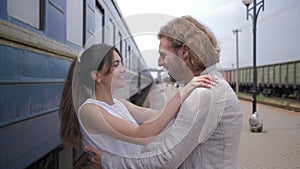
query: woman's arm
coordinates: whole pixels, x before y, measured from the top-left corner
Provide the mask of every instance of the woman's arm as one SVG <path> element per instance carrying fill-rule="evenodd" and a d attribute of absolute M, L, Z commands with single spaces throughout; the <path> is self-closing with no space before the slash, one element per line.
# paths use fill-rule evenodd
<path fill-rule="evenodd" d="M 144 123 L 144 122 L 152 117 L 158 113 L 160 112 L 157 110 L 144 107 L 138 106 L 130 102 L 125 99 L 121 98 L 116 98 L 125 105 L 135 120 L 139 123 Z"/>
<path fill-rule="evenodd" d="M 100 134 L 100 133 L 108 135 L 117 139 L 136 144 L 145 145 L 147 145 L 151 142 L 153 138 L 143 138 L 139 136 L 140 134 L 137 126 L 134 125 L 130 122 L 112 115 L 100 106 L 93 104 L 87 104 L 82 107 L 80 112 L 80 116 L 83 126 L 89 133 L 94 134 Z"/>
<path fill-rule="evenodd" d="M 117 99 L 120 101 L 126 106 L 133 117 L 138 123 L 143 123 L 150 119 L 151 118 L 158 116 L 159 114 L 163 112 L 163 109 L 157 110 L 149 108 L 138 106 L 124 99 L 120 98 Z M 216 82 L 216 78 L 213 77 L 208 75 L 201 75 L 203 76 L 196 77 L 182 89 L 184 90 L 186 89 L 191 91 L 187 91 L 186 93 L 189 93 L 197 87 L 204 87 L 209 88 L 212 84 Z M 174 102 L 174 100 L 170 100 L 169 102 Z M 186 96 L 182 96 L 184 97 L 181 99 L 185 99 Z M 183 102 L 185 100 L 181 101 Z M 197 81 L 198 83 L 195 82 Z"/>
<path fill-rule="evenodd" d="M 136 126 L 125 120 L 116 117 L 107 112 L 106 110 L 98 106 L 92 104 L 88 104 L 83 107 L 81 111 L 81 117 L 84 127 L 91 133 L 104 133 L 113 137 L 129 142 L 137 144 L 147 145 L 154 138 L 150 138 L 160 133 L 177 112 L 181 104 L 186 98 L 195 88 L 199 86 L 203 86 L 210 87 L 211 83 L 209 76 L 196 77 L 184 87 L 183 87 L 181 91 L 174 95 L 172 99 L 167 103 L 164 109 L 147 121 L 139 126 Z"/>

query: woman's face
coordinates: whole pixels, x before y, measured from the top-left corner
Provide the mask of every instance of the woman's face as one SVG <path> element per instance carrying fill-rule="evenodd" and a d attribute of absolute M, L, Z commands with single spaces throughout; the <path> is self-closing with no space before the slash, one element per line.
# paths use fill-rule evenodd
<path fill-rule="evenodd" d="M 111 85 L 111 90 L 113 91 L 120 88 L 125 87 L 126 84 L 125 81 L 124 73 L 126 72 L 126 68 L 123 66 L 121 58 L 117 52 L 115 51 L 113 51 L 113 59 L 111 71 L 109 74 L 103 76 L 102 82 L 106 84 L 107 85 Z"/>

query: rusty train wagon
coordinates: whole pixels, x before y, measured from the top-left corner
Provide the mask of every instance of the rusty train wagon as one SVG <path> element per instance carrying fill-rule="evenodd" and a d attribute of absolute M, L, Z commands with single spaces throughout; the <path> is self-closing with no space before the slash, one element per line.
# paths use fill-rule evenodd
<path fill-rule="evenodd" d="M 300 100 L 300 60 L 295 60 L 297 61 L 293 61 L 273 64 L 257 66 L 257 80 L 258 92 L 262 93 L 262 94 L 267 96 L 286 97 L 292 98 Z M 239 92 L 246 92 L 251 93 L 252 89 L 253 75 L 253 67 L 244 67 L 239 69 L 238 77 L 239 87 Z M 230 70 L 226 70 L 225 73 L 226 78 L 233 88 L 236 89 L 237 80 L 236 77 L 236 72 L 235 68 Z"/>
<path fill-rule="evenodd" d="M 142 72 L 142 78 L 136 78 L 137 71 L 148 68 L 132 36 L 115 0 L 108 1 L 104 0 L 28 0 L 24 1 L 16 0 L 0 0 L 0 101 L 0 147 L 1 151 L 0 158 L 0 168 L 49 168 L 58 169 L 73 168 L 84 153 L 62 144 L 59 135 L 59 129 L 60 123 L 58 113 L 58 108 L 62 89 L 71 61 L 77 57 L 88 41 L 94 35 L 93 43 L 104 43 L 115 45 L 123 55 L 128 72 L 126 78 L 132 85 L 137 84 L 136 79 L 142 79 L 141 90 L 148 87 L 152 84 L 153 79 L 150 73 Z M 126 95 L 128 99 L 139 91 L 135 90 Z"/>

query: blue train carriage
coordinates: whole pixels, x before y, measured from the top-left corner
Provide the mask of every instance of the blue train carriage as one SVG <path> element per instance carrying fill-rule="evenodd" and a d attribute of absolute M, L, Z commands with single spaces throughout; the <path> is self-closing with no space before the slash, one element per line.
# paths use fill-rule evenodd
<path fill-rule="evenodd" d="M 300 101 L 300 59 L 295 61 L 285 62 L 273 64 L 258 66 L 257 71 L 258 93 L 259 92 L 267 96 L 287 97 L 296 99 Z M 239 69 L 238 74 L 239 92 L 251 93 L 252 89 L 253 69 L 252 67 L 244 67 Z M 235 69 L 225 70 L 227 80 L 231 85 L 236 90 L 237 78 Z"/>
<path fill-rule="evenodd" d="M 122 16 L 115 1 L 81 0 L 28 0 L 24 1 L 16 0 L 2 0 L 0 4 L 0 91 L 1 108 L 0 115 L 0 147 L 1 151 L 0 160 L 0 168 L 57 168 L 62 169 L 75 167 L 83 154 L 82 150 L 77 150 L 62 144 L 59 135 L 59 129 L 60 123 L 58 115 L 58 108 L 62 89 L 71 61 L 78 56 L 90 37 L 97 32 L 97 36 L 89 43 L 101 43 L 116 44 L 125 59 L 125 66 L 129 69 L 128 78 L 136 77 L 137 71 L 147 67 L 133 39 L 127 26 L 124 21 L 114 24 L 114 20 Z M 147 83 L 144 87 L 149 86 L 153 80 L 149 73 L 143 73 L 143 78 Z M 133 96 L 134 92 L 128 96 Z"/>

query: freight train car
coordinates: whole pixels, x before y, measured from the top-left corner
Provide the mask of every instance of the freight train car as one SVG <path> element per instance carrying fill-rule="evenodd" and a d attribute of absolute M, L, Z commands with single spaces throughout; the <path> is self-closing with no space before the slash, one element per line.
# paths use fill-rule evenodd
<path fill-rule="evenodd" d="M 59 129 L 60 123 L 58 115 L 58 108 L 62 89 L 71 61 L 79 55 L 80 51 L 84 49 L 89 39 L 93 39 L 88 43 L 105 43 L 116 46 L 124 57 L 124 64 L 129 70 L 126 77 L 131 86 L 135 86 L 142 81 L 141 90 L 150 86 L 153 80 L 149 72 L 143 72 L 141 78 L 136 78 L 137 71 L 147 67 L 125 21 L 122 16 L 116 1 L 94 0 L 0 0 L 0 6 L 0 108 L 0 148 L 1 152 L 0 159 L 0 168 L 29 168 L 60 169 L 73 168 L 82 155 L 82 151 L 63 145 L 59 136 Z M 127 99 L 136 94 L 137 89 L 125 94 Z M 142 79 L 139 83 L 136 79 Z"/>
<path fill-rule="evenodd" d="M 300 100 L 300 60 L 293 61 L 259 66 L 257 68 L 257 80 L 258 92 L 259 92 L 267 96 L 287 97 L 294 98 Z M 237 80 L 239 85 L 239 92 L 247 92 L 251 93 L 252 89 L 253 75 L 253 67 L 245 67 L 239 68 L 238 75 L 238 80 L 236 77 L 236 70 L 234 69 L 229 70 L 225 70 L 225 76 L 227 80 L 235 90 L 236 88 Z"/>

